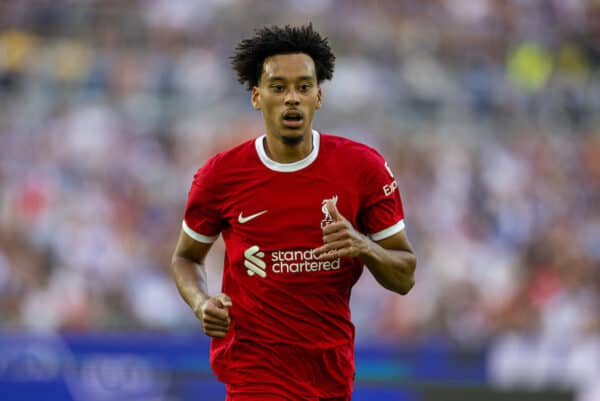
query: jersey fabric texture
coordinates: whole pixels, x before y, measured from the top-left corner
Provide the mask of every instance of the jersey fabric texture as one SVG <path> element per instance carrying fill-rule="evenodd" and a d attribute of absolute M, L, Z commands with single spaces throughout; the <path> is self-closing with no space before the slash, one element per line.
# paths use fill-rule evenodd
<path fill-rule="evenodd" d="M 303 398 L 300 400 L 294 397 L 292 398 L 282 395 L 267 393 L 264 394 L 256 393 L 254 394 L 234 394 L 236 395 L 228 394 L 226 397 L 225 401 L 258 401 L 256 400 L 265 401 L 349 401 L 351 400 L 350 396 L 329 398 L 318 398 L 314 397 L 310 398 Z"/>
<path fill-rule="evenodd" d="M 350 318 L 349 300 L 351 289 L 362 273 L 363 263 L 357 258 L 341 258 L 331 261 L 318 261 L 311 250 L 323 245 L 321 228 L 333 221 L 325 205 L 326 200 L 333 199 L 340 213 L 359 231 L 376 240 L 384 239 L 404 229 L 403 208 L 396 182 L 384 159 L 373 148 L 347 139 L 313 131 L 313 149 L 307 157 L 297 162 L 282 165 L 270 159 L 264 149 L 265 135 L 210 158 L 194 177 L 184 215 L 183 230 L 199 242 L 211 243 L 222 234 L 226 247 L 222 289 L 232 300 L 230 329 L 224 338 L 211 340 L 211 366 L 218 379 L 227 384 L 228 394 L 283 394 L 310 399 L 344 397 L 352 393 L 354 370 L 354 327 Z"/>

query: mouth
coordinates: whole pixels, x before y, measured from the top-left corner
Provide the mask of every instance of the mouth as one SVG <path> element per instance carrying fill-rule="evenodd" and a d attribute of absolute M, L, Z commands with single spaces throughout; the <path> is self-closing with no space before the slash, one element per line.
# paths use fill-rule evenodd
<path fill-rule="evenodd" d="M 300 111 L 296 110 L 287 110 L 283 115 L 283 125 L 288 128 L 298 128 L 302 126 L 304 120 L 304 116 L 303 115 Z"/>

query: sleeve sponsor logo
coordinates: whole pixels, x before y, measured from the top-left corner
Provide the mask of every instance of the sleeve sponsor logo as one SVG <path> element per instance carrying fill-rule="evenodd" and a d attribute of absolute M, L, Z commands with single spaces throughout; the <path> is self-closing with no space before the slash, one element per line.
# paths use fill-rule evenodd
<path fill-rule="evenodd" d="M 383 191 L 385 196 L 389 196 L 393 194 L 393 193 L 398 187 L 398 185 L 396 181 L 395 180 L 390 183 L 383 186 Z"/>
<path fill-rule="evenodd" d="M 392 179 L 393 180 L 391 183 L 383 185 L 383 191 L 385 196 L 389 196 L 393 194 L 396 189 L 398 188 L 398 185 L 396 181 L 392 171 L 387 162 L 388 161 L 385 161 L 384 166 L 389 175 Z"/>

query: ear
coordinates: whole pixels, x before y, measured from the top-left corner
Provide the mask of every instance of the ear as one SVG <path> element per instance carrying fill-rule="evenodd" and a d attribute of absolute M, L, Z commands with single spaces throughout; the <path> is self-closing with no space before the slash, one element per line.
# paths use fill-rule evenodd
<path fill-rule="evenodd" d="M 255 85 L 252 89 L 251 96 L 251 103 L 254 109 L 259 110 L 261 109 L 260 104 L 260 94 L 258 89 Z"/>
<path fill-rule="evenodd" d="M 318 109 L 320 108 L 322 104 L 323 94 L 320 86 L 318 87 L 317 100 L 316 109 Z"/>

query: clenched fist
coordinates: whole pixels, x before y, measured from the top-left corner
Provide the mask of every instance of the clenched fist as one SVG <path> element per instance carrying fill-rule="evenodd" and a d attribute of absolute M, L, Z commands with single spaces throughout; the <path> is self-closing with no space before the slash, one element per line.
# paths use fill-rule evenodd
<path fill-rule="evenodd" d="M 231 321 L 229 314 L 229 309 L 232 305 L 232 301 L 228 295 L 222 293 L 218 295 L 199 302 L 194 308 L 194 312 L 201 322 L 204 333 L 210 337 L 223 338 L 229 329 Z"/>

